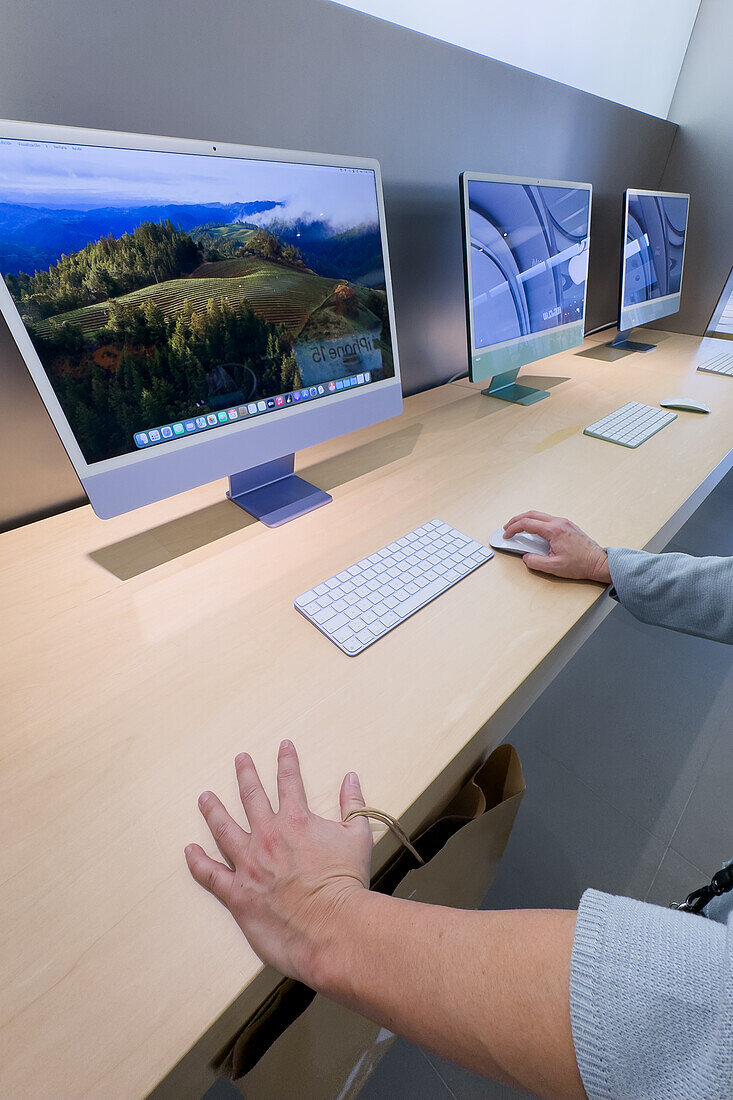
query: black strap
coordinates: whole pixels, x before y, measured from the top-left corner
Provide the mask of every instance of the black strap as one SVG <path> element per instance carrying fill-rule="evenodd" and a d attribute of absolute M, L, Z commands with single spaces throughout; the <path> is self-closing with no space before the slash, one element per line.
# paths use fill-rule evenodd
<path fill-rule="evenodd" d="M 710 883 L 690 893 L 682 903 L 671 903 L 670 908 L 705 916 L 704 909 L 713 898 L 733 890 L 733 862 L 720 869 L 712 878 Z"/>

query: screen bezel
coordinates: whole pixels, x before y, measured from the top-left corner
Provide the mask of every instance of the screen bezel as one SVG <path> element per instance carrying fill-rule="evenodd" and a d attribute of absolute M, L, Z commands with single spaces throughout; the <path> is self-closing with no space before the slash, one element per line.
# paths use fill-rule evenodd
<path fill-rule="evenodd" d="M 529 333 L 493 344 L 477 347 L 475 343 L 471 294 L 473 279 L 471 257 L 469 186 L 471 182 L 487 182 L 578 189 L 588 191 L 588 252 L 590 247 L 593 184 L 574 181 L 566 181 L 488 173 L 465 171 L 460 175 L 465 279 L 465 295 L 469 356 L 470 364 L 478 356 L 488 355 L 508 347 L 519 347 L 543 336 L 568 332 L 579 325 L 584 329 L 588 289 L 588 277 L 586 276 L 582 313 L 580 319 L 534 333 Z"/>
<path fill-rule="evenodd" d="M 363 169 L 374 172 L 394 369 L 394 375 L 351 391 L 333 393 L 321 401 L 333 410 L 369 392 L 373 393 L 401 384 L 380 164 L 376 159 L 277 149 L 206 140 L 177 138 L 0 120 L 0 138 L 117 149 L 194 154 L 212 157 Z M 268 412 L 265 416 L 224 424 L 214 432 L 171 439 L 164 444 L 91 463 L 86 460 L 8 289 L 0 272 L 0 310 L 80 481 L 127 469 L 140 473 L 144 467 L 166 455 L 181 454 L 195 447 L 209 447 L 256 426 L 281 424 L 291 417 L 301 417 L 317 406 L 288 406 Z"/>
<path fill-rule="evenodd" d="M 680 307 L 683 284 L 688 233 L 690 205 L 690 194 L 669 192 L 657 190 L 649 190 L 631 187 L 624 190 L 624 214 L 621 253 L 621 269 L 618 320 L 619 331 L 626 331 L 638 325 L 625 325 L 623 320 L 624 310 L 639 309 L 651 304 L 662 305 L 667 302 L 672 306 L 676 300 L 676 307 L 649 320 L 655 320 L 677 313 Z M 629 210 L 629 199 L 631 194 L 656 197 L 687 198 L 687 206 L 680 286 L 678 291 L 672 294 L 648 299 L 633 306 L 624 306 L 626 274 L 625 250 L 627 241 Z M 641 320 L 640 325 L 647 323 Z"/>
<path fill-rule="evenodd" d="M 724 283 L 723 290 L 721 291 L 709 320 L 704 336 L 718 339 L 733 340 L 733 333 L 722 332 L 715 329 L 713 325 L 718 322 L 725 306 L 733 294 L 733 268 L 732 266 Z"/>

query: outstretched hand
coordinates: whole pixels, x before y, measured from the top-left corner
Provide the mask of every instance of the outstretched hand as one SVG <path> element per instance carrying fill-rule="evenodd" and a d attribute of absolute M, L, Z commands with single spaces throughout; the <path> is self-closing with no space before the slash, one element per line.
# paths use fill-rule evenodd
<path fill-rule="evenodd" d="M 209 857 L 198 844 L 190 844 L 184 852 L 193 878 L 227 907 L 258 956 L 286 975 L 308 982 L 321 953 L 328 948 L 329 927 L 335 911 L 348 904 L 351 894 L 368 889 L 372 835 L 367 819 L 359 816 L 346 823 L 322 819 L 309 810 L 295 746 L 283 740 L 278 753 L 277 785 L 279 804 L 275 813 L 249 754 L 238 754 L 235 765 L 242 804 L 249 824 L 249 832 L 237 823 L 214 793 L 203 792 L 198 804 L 226 864 Z M 344 778 L 339 797 L 342 820 L 351 810 L 365 806 L 358 778 L 353 772 Z"/>
<path fill-rule="evenodd" d="M 611 583 L 606 551 L 568 519 L 556 517 L 537 511 L 527 511 L 512 518 L 504 525 L 504 535 L 507 539 L 523 531 L 541 536 L 551 544 L 549 556 L 529 553 L 522 556 L 529 569 L 571 579 L 591 580 L 606 584 Z"/>

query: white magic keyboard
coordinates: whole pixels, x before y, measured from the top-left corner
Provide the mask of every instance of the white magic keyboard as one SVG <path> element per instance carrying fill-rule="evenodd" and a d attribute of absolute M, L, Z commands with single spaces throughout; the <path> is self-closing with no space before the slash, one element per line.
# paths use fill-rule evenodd
<path fill-rule="evenodd" d="M 492 550 L 440 521 L 432 520 L 299 596 L 294 601 L 295 608 L 350 657 L 357 654 L 492 557 Z"/>
<path fill-rule="evenodd" d="M 677 418 L 677 413 L 659 409 L 641 403 L 631 402 L 583 430 L 586 435 L 631 448 L 637 447 Z"/>
<path fill-rule="evenodd" d="M 727 354 L 721 353 L 707 361 L 698 365 L 697 370 L 699 371 L 733 376 L 733 354 Z"/>

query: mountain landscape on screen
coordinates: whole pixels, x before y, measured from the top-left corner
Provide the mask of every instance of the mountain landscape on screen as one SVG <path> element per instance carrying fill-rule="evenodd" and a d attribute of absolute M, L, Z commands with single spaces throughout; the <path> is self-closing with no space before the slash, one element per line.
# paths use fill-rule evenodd
<path fill-rule="evenodd" d="M 311 214 L 289 196 L 230 202 L 123 202 L 92 206 L 84 193 L 37 197 L 36 201 L 16 202 L 0 189 L 0 270 L 87 461 L 93 462 L 131 451 L 134 434 L 148 427 L 297 389 L 303 382 L 297 347 L 369 333 L 381 351 L 381 366 L 374 378 L 393 373 L 381 238 L 376 214 L 349 225 L 345 217 Z"/>

